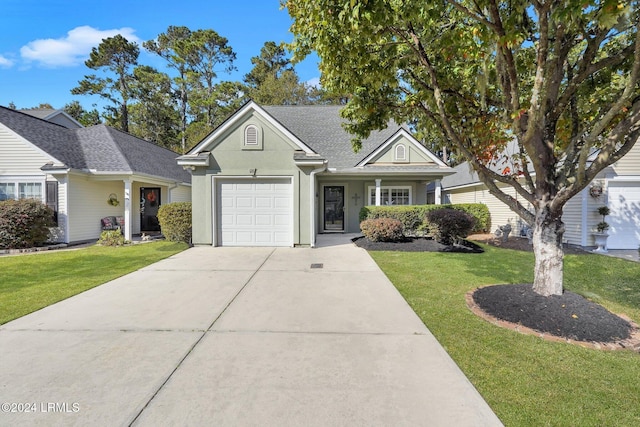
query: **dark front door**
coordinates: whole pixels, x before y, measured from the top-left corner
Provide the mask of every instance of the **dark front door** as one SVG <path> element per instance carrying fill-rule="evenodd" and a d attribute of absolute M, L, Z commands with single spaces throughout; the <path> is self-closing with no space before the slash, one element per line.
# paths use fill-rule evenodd
<path fill-rule="evenodd" d="M 141 231 L 160 231 L 160 225 L 157 216 L 160 203 L 160 188 L 144 187 L 140 189 L 140 223 Z"/>
<path fill-rule="evenodd" d="M 344 231 L 344 186 L 324 186 L 324 231 Z"/>

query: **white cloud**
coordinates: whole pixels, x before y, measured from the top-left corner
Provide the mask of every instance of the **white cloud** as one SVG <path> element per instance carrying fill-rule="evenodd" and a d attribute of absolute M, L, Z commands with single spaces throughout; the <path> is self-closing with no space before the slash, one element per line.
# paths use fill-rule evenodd
<path fill-rule="evenodd" d="M 5 68 L 9 68 L 13 66 L 14 65 L 14 61 L 11 60 L 2 55 L 0 55 L 0 67 Z"/>
<path fill-rule="evenodd" d="M 100 30 L 87 26 L 80 26 L 69 31 L 65 37 L 54 39 L 40 39 L 32 41 L 20 49 L 21 57 L 28 62 L 36 62 L 44 66 L 51 67 L 62 67 L 75 66 L 84 62 L 88 57 L 93 47 L 97 47 L 104 38 L 112 37 L 119 34 L 126 38 L 128 41 L 140 44 L 140 40 L 134 34 L 135 30 L 131 28 L 125 27 L 120 29 Z"/>
<path fill-rule="evenodd" d="M 320 88 L 321 86 L 319 77 L 315 77 L 311 79 L 306 81 L 305 83 L 309 86 L 311 87 Z"/>

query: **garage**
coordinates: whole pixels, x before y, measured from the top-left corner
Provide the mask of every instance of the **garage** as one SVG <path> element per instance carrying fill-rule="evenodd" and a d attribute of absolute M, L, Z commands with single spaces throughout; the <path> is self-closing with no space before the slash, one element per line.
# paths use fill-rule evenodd
<path fill-rule="evenodd" d="M 610 215 L 605 220 L 610 224 L 609 235 L 606 246 L 610 249 L 638 249 L 640 244 L 640 182 L 618 182 L 610 181 L 608 189 L 608 205 L 611 211 Z"/>
<path fill-rule="evenodd" d="M 291 178 L 249 178 L 245 179 L 218 179 L 214 187 L 216 191 L 216 236 L 217 244 L 221 246 L 293 246 L 293 187 Z"/>

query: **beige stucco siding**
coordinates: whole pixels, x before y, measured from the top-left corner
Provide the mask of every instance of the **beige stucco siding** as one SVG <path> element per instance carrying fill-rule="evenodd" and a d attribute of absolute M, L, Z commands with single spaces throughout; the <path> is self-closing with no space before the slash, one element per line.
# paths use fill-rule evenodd
<path fill-rule="evenodd" d="M 251 170 L 255 169 L 255 179 L 274 177 L 291 177 L 293 186 L 293 244 L 310 245 L 310 213 L 309 209 L 310 191 L 309 173 L 313 169 L 309 167 L 299 168 L 293 160 L 293 152 L 298 148 L 276 128 L 256 114 L 250 114 L 246 119 L 235 124 L 216 140 L 212 142 L 209 168 L 197 168 L 192 176 L 193 230 L 193 244 L 213 244 L 213 228 L 215 220 L 213 213 L 214 193 L 213 178 L 220 179 L 227 177 L 252 177 Z M 259 130 L 259 147 L 245 147 L 244 142 L 244 131 L 247 125 L 255 125 Z"/>
<path fill-rule="evenodd" d="M 401 164 L 411 163 L 416 164 L 434 164 L 434 161 L 414 146 L 408 139 L 402 136 L 395 141 L 389 144 L 387 148 L 368 163 L 379 165 L 396 163 Z M 402 161 L 398 161 L 395 156 L 396 152 L 396 147 L 400 144 L 404 145 L 405 149 L 405 159 Z"/>

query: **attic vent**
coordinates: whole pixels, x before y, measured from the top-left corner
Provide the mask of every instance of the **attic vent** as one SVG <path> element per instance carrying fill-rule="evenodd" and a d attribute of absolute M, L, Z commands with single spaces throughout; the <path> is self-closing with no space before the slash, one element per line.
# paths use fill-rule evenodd
<path fill-rule="evenodd" d="M 245 132 L 245 145 L 254 146 L 258 145 L 258 129 L 255 125 L 250 125 L 246 127 Z"/>
<path fill-rule="evenodd" d="M 395 160 L 398 161 L 406 161 L 406 149 L 405 145 L 401 144 L 398 144 L 395 148 Z"/>

